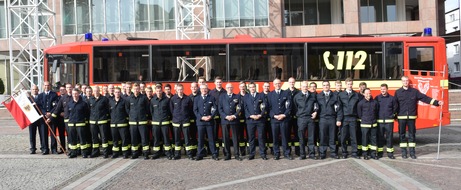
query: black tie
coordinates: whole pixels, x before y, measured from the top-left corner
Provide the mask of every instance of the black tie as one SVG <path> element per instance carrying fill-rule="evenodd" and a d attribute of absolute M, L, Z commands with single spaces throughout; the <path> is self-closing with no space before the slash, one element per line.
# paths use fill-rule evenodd
<path fill-rule="evenodd" d="M 231 94 L 228 95 L 230 99 L 231 97 L 232 99 L 232 95 Z"/>
<path fill-rule="evenodd" d="M 325 93 L 326 102 L 327 101 L 329 100 L 329 93 Z"/>
<path fill-rule="evenodd" d="M 280 91 L 277 91 L 277 95 L 280 95 Z"/>

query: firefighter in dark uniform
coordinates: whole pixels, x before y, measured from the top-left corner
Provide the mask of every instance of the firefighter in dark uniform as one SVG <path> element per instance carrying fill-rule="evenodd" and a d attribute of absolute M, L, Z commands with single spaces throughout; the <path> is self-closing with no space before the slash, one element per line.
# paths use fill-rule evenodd
<path fill-rule="evenodd" d="M 239 156 L 239 146 L 238 135 L 239 117 L 242 108 L 242 104 L 241 100 L 238 95 L 231 93 L 233 92 L 233 88 L 232 84 L 228 83 L 226 87 L 227 94 L 221 95 L 220 100 L 218 106 L 219 113 L 221 118 L 222 132 L 223 143 L 225 160 L 231 160 L 231 152 L 230 145 L 231 147 L 230 138 L 230 133 L 232 130 L 232 143 L 234 151 L 234 155 L 236 160 L 242 160 Z"/>
<path fill-rule="evenodd" d="M 360 159 L 357 148 L 357 136 L 356 138 L 357 130 L 357 104 L 359 101 L 359 97 L 358 93 L 352 90 L 353 81 L 350 77 L 345 80 L 346 86 L 346 90 L 340 93 L 339 92 L 339 97 L 340 105 L 342 109 L 343 113 L 343 117 L 341 131 L 341 139 L 340 139 L 342 150 L 342 157 L 347 159 L 348 154 L 346 141 L 350 138 L 351 152 L 351 156 L 354 158 Z"/>
<path fill-rule="evenodd" d="M 291 147 L 288 146 L 288 142 L 290 139 L 288 124 L 289 124 L 292 104 L 291 96 L 287 91 L 281 90 L 281 79 L 274 79 L 273 83 L 275 90 L 269 93 L 268 98 L 268 107 L 270 111 L 269 113 L 271 120 L 271 127 L 273 134 L 273 145 L 275 160 L 280 160 L 279 136 L 281 136 L 283 151 L 285 158 L 291 160 L 294 158 L 291 155 Z"/>
<path fill-rule="evenodd" d="M 357 112 L 358 116 L 361 120 L 361 126 L 360 124 L 362 136 L 362 153 L 364 160 L 368 160 L 370 155 L 372 159 L 378 159 L 378 156 L 376 155 L 377 147 L 377 141 L 376 137 L 377 133 L 377 116 L 379 108 L 377 102 L 372 98 L 370 89 L 366 88 L 363 92 L 364 92 L 364 98 L 358 103 L 357 108 Z"/>
<path fill-rule="evenodd" d="M 270 152 L 273 156 L 273 137 L 271 127 L 270 117 L 268 117 L 268 109 L 265 109 L 266 121 L 265 120 L 266 132 L 266 137 L 265 135 L 266 143 L 266 149 L 269 148 L 270 150 Z M 269 82 L 265 82 L 263 85 L 263 91 L 264 97 L 267 103 L 268 94 L 270 93 L 270 84 Z"/>
<path fill-rule="evenodd" d="M 320 146 L 319 150 L 320 154 L 320 158 L 323 159 L 326 157 L 326 153 L 328 146 L 330 149 L 330 157 L 335 159 L 339 158 L 337 154 L 337 142 L 336 144 L 337 136 L 336 136 L 338 129 L 336 128 L 341 127 L 342 115 L 343 114 L 338 97 L 339 93 L 332 92 L 330 89 L 330 83 L 327 81 L 322 81 L 323 91 L 317 94 L 317 101 L 319 108 L 318 114 L 319 118 L 319 126 Z"/>
<path fill-rule="evenodd" d="M 215 89 L 212 90 L 208 93 L 212 96 L 213 96 L 216 101 L 216 104 L 219 104 L 219 99 L 223 94 L 227 94 L 227 92 L 222 86 L 222 78 L 219 76 L 218 75 L 215 79 L 214 84 L 215 82 Z M 215 145 L 219 156 L 220 139 L 219 138 L 219 131 L 221 124 L 221 120 L 218 112 L 214 117 L 214 126 L 213 131 L 215 143 Z"/>
<path fill-rule="evenodd" d="M 264 94 L 256 92 L 256 84 L 252 82 L 249 85 L 250 92 L 243 97 L 243 106 L 245 110 L 245 115 L 247 127 L 247 134 L 249 145 L 249 155 L 248 159 L 253 160 L 255 156 L 256 142 L 255 143 L 256 137 L 256 130 L 258 134 L 259 151 L 261 159 L 265 160 L 269 159 L 267 157 L 265 140 L 266 132 L 265 133 L 266 128 L 265 124 L 267 120 L 266 119 L 266 111 L 268 104 Z"/>
<path fill-rule="evenodd" d="M 398 114 L 397 118 L 399 123 L 399 131 L 400 147 L 402 151 L 402 158 L 407 159 L 407 146 L 409 149 L 411 159 L 416 159 L 415 150 L 416 143 L 415 138 L 415 134 L 416 130 L 415 121 L 417 117 L 417 105 L 419 101 L 436 106 L 442 106 L 444 101 L 439 101 L 435 99 L 431 98 L 420 92 L 416 89 L 409 86 L 409 79 L 407 76 L 403 76 L 401 80 L 402 80 L 402 87 L 398 89 L 395 93 L 395 98 L 397 99 L 398 107 Z M 408 127 L 408 138 L 406 137 L 407 125 Z"/>
<path fill-rule="evenodd" d="M 383 156 L 383 149 L 385 143 L 386 145 L 386 150 L 388 158 L 395 159 L 394 154 L 393 141 L 393 137 L 394 119 L 397 112 L 397 107 L 398 109 L 396 98 L 388 93 L 388 85 L 384 83 L 385 84 L 381 84 L 381 94 L 375 97 L 375 99 L 379 105 L 379 108 L 377 121 L 378 125 L 377 140 L 378 149 L 377 150 L 377 154 L 379 158 Z"/>
<path fill-rule="evenodd" d="M 308 146 L 308 154 L 309 158 L 315 159 L 315 144 L 314 135 L 315 129 L 314 118 L 316 118 L 318 108 L 316 100 L 316 95 L 308 92 L 309 85 L 307 81 L 303 81 L 301 84 L 302 91 L 298 93 L 294 96 L 293 102 L 294 106 L 293 107 L 295 111 L 295 115 L 297 116 L 297 124 L 298 128 L 296 132 L 299 140 L 300 155 L 300 160 L 306 159 L 305 140 L 305 135 L 306 129 L 308 134 L 307 142 Z"/>
<path fill-rule="evenodd" d="M 190 130 L 190 121 L 192 114 L 193 103 L 190 97 L 186 96 L 184 93 L 184 87 L 181 83 L 176 86 L 176 94 L 171 98 L 170 105 L 170 109 L 172 113 L 172 124 L 174 128 L 175 150 L 175 154 L 174 159 L 176 160 L 181 158 L 181 149 L 182 145 L 181 138 L 181 133 L 183 134 L 184 140 L 186 153 L 189 159 L 193 160 L 194 158 L 192 154 L 193 145 L 191 144 L 190 133 L 189 128 Z"/>
<path fill-rule="evenodd" d="M 191 123 L 189 128 L 190 138 L 190 145 L 191 143 L 190 150 L 193 157 L 193 158 L 196 156 L 197 152 L 197 126 L 195 120 L 195 118 L 192 112 L 190 112 L 191 116 L 190 117 L 190 123 Z M 199 87 L 197 82 L 192 82 L 191 85 L 191 93 L 189 96 L 192 102 L 192 106 L 194 101 L 196 97 L 200 95 Z"/>
<path fill-rule="evenodd" d="M 58 96 L 56 92 L 51 91 L 51 87 L 50 82 L 46 81 L 43 83 L 44 87 L 44 91 L 38 95 L 37 104 L 41 110 L 41 112 L 47 119 L 51 117 L 52 110 L 54 109 L 57 102 Z M 44 123 L 42 119 L 43 127 L 42 125 L 41 130 L 43 130 L 44 136 L 44 141 L 46 144 L 45 152 L 43 153 L 49 153 L 48 140 L 48 133 L 49 129 L 45 122 Z M 51 153 L 53 154 L 57 154 L 57 145 L 56 140 L 53 135 L 51 135 L 52 143 L 53 147 L 52 145 Z M 47 121 L 52 129 L 55 129 L 54 123 Z"/>
<path fill-rule="evenodd" d="M 356 133 L 357 143 L 358 151 L 358 155 L 361 155 L 362 151 L 362 132 L 360 125 L 361 127 L 361 122 L 360 117 L 357 121 L 357 129 Z M 360 82 L 359 85 L 358 96 L 359 94 L 359 102 L 364 99 L 364 91 L 366 87 L 367 89 L 367 84 L 364 82 Z"/>
<path fill-rule="evenodd" d="M 112 158 L 117 158 L 120 154 L 120 149 L 125 159 L 129 158 L 129 148 L 130 150 L 129 139 L 130 137 L 128 131 L 129 131 L 128 124 L 129 103 L 121 97 L 121 90 L 118 86 L 114 90 L 114 94 L 113 98 L 109 99 L 111 122 L 110 126 L 111 130 L 112 140 L 113 138 L 114 145 L 112 149 L 113 153 Z"/>
<path fill-rule="evenodd" d="M 319 115 L 317 115 L 315 119 L 314 117 L 315 130 L 314 135 L 315 147 L 318 153 L 319 152 L 320 144 L 319 138 L 320 140 L 319 133 Z M 309 91 L 317 96 L 317 84 L 314 82 L 310 82 L 309 85 Z"/>
<path fill-rule="evenodd" d="M 67 142 L 69 142 L 70 134 L 69 136 L 68 120 L 69 116 L 67 110 L 67 105 L 71 100 L 72 102 L 72 85 L 70 84 L 65 84 L 66 94 L 61 94 L 61 95 L 60 99 L 55 108 L 52 114 L 53 122 L 56 120 L 60 119 L 60 117 L 62 117 L 65 125 L 65 130 L 66 130 L 68 134 L 67 133 L 68 138 Z M 77 142 L 76 149 L 78 149 L 80 145 L 81 144 Z M 70 150 L 70 146 L 69 144 L 69 148 Z"/>
<path fill-rule="evenodd" d="M 57 145 L 57 141 L 55 137 L 51 135 L 51 149 L 53 154 L 62 154 L 66 148 L 65 135 L 65 126 L 64 119 L 60 114 L 56 115 L 55 114 L 56 118 L 54 118 L 52 113 L 54 113 L 61 98 L 62 97 L 67 93 L 65 86 L 66 85 L 61 85 L 59 88 L 60 94 L 53 103 L 52 101 L 53 108 L 50 113 L 51 113 L 49 118 L 48 116 L 47 122 L 50 123 L 50 121 L 53 125 L 51 127 L 56 136 L 59 136 L 60 145 L 64 150 L 60 150 L 59 151 L 59 146 Z"/>
<path fill-rule="evenodd" d="M 130 131 L 133 155 L 132 153 L 132 159 L 138 158 L 140 154 L 139 145 L 141 144 L 142 148 L 142 152 L 144 157 L 144 159 L 148 159 L 149 153 L 149 139 L 147 125 L 149 106 L 147 98 L 145 95 L 140 94 L 140 90 L 139 85 L 135 83 L 133 86 L 134 93 L 127 99 L 130 105 L 129 118 Z"/>
<path fill-rule="evenodd" d="M 341 133 L 340 135 L 340 130 L 338 130 L 342 127 L 340 126 L 339 126 L 335 128 L 336 132 L 335 131 L 336 136 L 335 137 L 336 149 L 336 153 L 337 155 L 340 145 L 340 140 L 339 142 L 340 137 Z M 335 83 L 335 91 L 333 93 L 337 96 L 335 97 L 339 97 L 339 93 L 343 91 L 342 84 L 343 83 L 339 80 L 336 80 Z"/>
<path fill-rule="evenodd" d="M 162 138 L 163 140 L 163 147 L 164 153 L 169 160 L 173 159 L 172 151 L 172 147 L 170 141 L 170 127 L 171 123 L 170 100 L 163 92 L 161 84 L 156 84 L 154 90 L 155 88 L 155 94 L 151 100 L 149 108 L 150 108 L 150 114 L 152 117 L 152 131 L 154 143 L 152 148 L 153 152 L 153 159 L 157 159 L 161 156 L 161 152 Z"/>
<path fill-rule="evenodd" d="M 69 142 L 70 152 L 69 158 L 75 158 L 77 155 L 77 142 L 80 138 L 80 150 L 81 148 L 83 158 L 87 158 L 90 153 L 89 151 L 90 145 L 86 143 L 89 141 L 86 139 L 88 135 L 86 133 L 86 122 L 89 117 L 90 109 L 87 103 L 83 101 L 80 95 L 80 91 L 77 89 L 72 89 L 72 101 L 68 102 L 66 108 L 69 118 L 68 124 L 69 132 L 68 138 Z"/>
<path fill-rule="evenodd" d="M 241 156 L 245 156 L 247 151 L 247 147 L 249 147 L 249 144 L 247 144 L 245 133 L 247 125 L 246 126 L 245 111 L 242 106 L 239 116 L 238 136 L 239 144 L 238 142 L 240 154 Z M 239 84 L 239 93 L 237 94 L 238 98 L 242 101 L 246 94 L 248 94 L 247 89 L 246 83 L 243 81 L 242 80 Z"/>
<path fill-rule="evenodd" d="M 295 148 L 295 155 L 300 156 L 300 141 L 298 131 L 298 123 L 297 119 L 296 110 L 292 108 L 291 115 L 292 116 L 289 125 L 289 134 L 291 139 L 289 143 L 289 146 L 291 146 Z M 289 86 L 290 87 L 286 90 L 290 93 L 292 101 L 294 101 L 294 97 L 301 91 L 295 88 L 295 78 L 291 77 L 288 80 Z"/>
<path fill-rule="evenodd" d="M 194 101 L 194 105 L 193 110 L 196 117 L 196 121 L 198 129 L 198 152 L 196 160 L 202 160 L 205 155 L 204 146 L 204 137 L 205 133 L 207 134 L 209 147 L 212 155 L 212 159 L 219 160 L 218 155 L 218 151 L 216 150 L 214 137 L 213 134 L 213 129 L 215 120 L 214 119 L 215 115 L 218 114 L 217 106 L 216 101 L 214 97 L 208 94 L 208 85 L 200 85 L 201 95 L 196 97 Z"/>
<path fill-rule="evenodd" d="M 110 132 L 109 119 L 110 106 L 109 105 L 109 99 L 101 95 L 99 86 L 95 86 L 94 91 L 94 96 L 90 97 L 89 102 L 90 109 L 91 111 L 89 120 L 91 132 L 92 146 L 93 149 L 91 155 L 92 158 L 100 156 L 100 150 L 99 146 L 101 143 L 103 150 L 103 154 L 104 158 L 108 158 L 112 148 L 113 143 L 112 142 L 112 137 Z"/>

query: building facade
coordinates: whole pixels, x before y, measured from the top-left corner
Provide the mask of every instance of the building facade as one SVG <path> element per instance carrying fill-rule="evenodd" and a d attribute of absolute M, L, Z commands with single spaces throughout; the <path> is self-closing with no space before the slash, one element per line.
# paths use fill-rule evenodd
<path fill-rule="evenodd" d="M 447 49 L 447 60 L 449 67 L 449 71 L 451 84 L 451 88 L 461 88 L 461 72 L 460 59 L 461 61 L 460 52 L 460 37 L 461 39 L 460 30 L 460 4 L 459 0 L 447 0 L 445 3 L 445 11 L 446 11 L 445 15 L 447 43 L 446 45 Z"/>
<path fill-rule="evenodd" d="M 247 34 L 257 38 L 276 38 L 341 36 L 345 34 L 362 35 L 416 35 L 421 33 L 425 27 L 432 27 L 433 35 L 440 36 L 445 34 L 444 0 L 429 1 L 425 0 L 209 0 L 210 7 L 211 29 L 211 38 L 232 38 L 239 34 Z M 128 37 L 143 37 L 163 39 L 176 39 L 175 4 L 173 0 L 55 0 L 57 44 L 61 44 L 84 40 L 84 33 L 92 32 L 94 40 L 100 40 L 105 37 L 111 40 L 124 40 Z M 6 0 L 0 0 L 0 77 L 5 81 L 9 75 L 8 69 L 9 57 L 7 18 L 8 14 Z M 12 24 L 18 21 L 13 20 Z"/>

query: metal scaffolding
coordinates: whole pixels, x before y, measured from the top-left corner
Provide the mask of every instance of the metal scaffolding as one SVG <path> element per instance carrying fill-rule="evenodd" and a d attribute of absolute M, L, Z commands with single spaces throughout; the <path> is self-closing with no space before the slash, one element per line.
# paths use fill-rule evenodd
<path fill-rule="evenodd" d="M 210 27 L 209 0 L 175 0 L 175 7 L 176 35 L 176 39 L 180 40 L 203 39 L 210 39 Z M 188 77 L 192 77 L 187 75 L 187 68 L 189 68 L 193 71 L 195 78 L 199 73 L 199 68 L 204 68 L 206 80 L 210 80 L 211 61 L 209 56 L 193 57 L 177 57 L 177 66 L 180 70 L 178 81 L 184 81 Z"/>
<path fill-rule="evenodd" d="M 54 0 L 7 0 L 8 14 L 9 42 L 10 68 L 11 91 L 12 93 L 20 89 L 25 88 L 29 89 L 33 85 L 38 85 L 40 90 L 41 89 L 43 77 L 43 49 L 50 47 L 56 44 L 56 40 L 55 31 L 56 31 L 55 6 Z M 14 49 L 18 49 L 15 53 Z"/>

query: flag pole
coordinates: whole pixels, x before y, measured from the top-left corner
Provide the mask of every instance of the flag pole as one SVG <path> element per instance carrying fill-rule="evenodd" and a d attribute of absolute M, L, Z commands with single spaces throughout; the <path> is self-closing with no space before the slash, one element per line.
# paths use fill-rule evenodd
<path fill-rule="evenodd" d="M 31 100 L 34 106 L 41 116 L 48 128 L 51 133 L 56 140 L 59 148 L 63 151 L 66 156 L 67 154 L 66 150 L 62 147 L 60 140 L 59 140 L 49 124 L 45 118 L 45 114 L 44 116 L 41 110 L 37 105 L 33 99 L 32 97 L 31 99 L 29 95 L 29 100 Z M 25 88 L 25 87 L 22 83 L 21 81 L 21 85 Z"/>
<path fill-rule="evenodd" d="M 436 160 L 439 160 L 440 150 L 441 134 L 442 122 L 443 106 L 443 105 L 440 106 L 439 121 L 439 131 L 438 138 L 437 151 L 437 155 Z M 441 98 L 443 102 L 444 96 L 444 82 L 442 82 L 442 86 L 441 84 L 442 89 Z M 444 65 L 443 72 L 443 80 L 445 79 L 446 65 Z"/>

